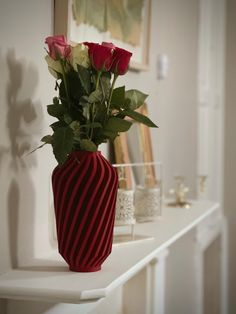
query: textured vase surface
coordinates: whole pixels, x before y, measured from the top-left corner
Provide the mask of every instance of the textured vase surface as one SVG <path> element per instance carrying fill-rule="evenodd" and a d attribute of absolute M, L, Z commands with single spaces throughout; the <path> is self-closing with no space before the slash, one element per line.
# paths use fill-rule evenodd
<path fill-rule="evenodd" d="M 100 152 L 75 151 L 71 153 L 67 161 L 61 166 L 57 166 L 54 170 L 52 176 L 52 182 L 54 198 L 54 203 L 59 253 L 60 253 L 67 263 L 72 271 L 85 272 L 91 272 L 100 270 L 102 264 L 111 252 L 114 226 L 116 200 L 118 184 L 117 172 L 108 161 L 104 158 Z"/>

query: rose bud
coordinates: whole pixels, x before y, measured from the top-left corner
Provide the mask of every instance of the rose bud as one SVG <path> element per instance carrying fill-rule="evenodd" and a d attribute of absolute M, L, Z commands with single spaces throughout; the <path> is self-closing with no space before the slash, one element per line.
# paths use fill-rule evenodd
<path fill-rule="evenodd" d="M 49 50 L 49 55 L 52 59 L 56 60 L 59 58 L 68 58 L 71 52 L 71 48 L 69 44 L 66 41 L 65 36 L 61 35 L 54 35 L 56 36 L 51 36 L 46 38 L 45 42 L 48 46 Z"/>
<path fill-rule="evenodd" d="M 112 48 L 102 44 L 102 45 L 95 43 L 91 43 L 85 42 L 84 44 L 88 46 L 89 50 L 89 54 L 91 62 L 92 65 L 95 70 L 106 72 L 104 71 L 109 71 L 113 60 L 112 55 L 113 57 L 113 52 L 114 50 L 112 46 Z"/>
<path fill-rule="evenodd" d="M 118 75 L 123 75 L 127 72 L 131 56 L 132 56 L 132 53 L 126 50 L 116 47 L 113 54 L 113 60 L 111 68 L 111 72 Z"/>

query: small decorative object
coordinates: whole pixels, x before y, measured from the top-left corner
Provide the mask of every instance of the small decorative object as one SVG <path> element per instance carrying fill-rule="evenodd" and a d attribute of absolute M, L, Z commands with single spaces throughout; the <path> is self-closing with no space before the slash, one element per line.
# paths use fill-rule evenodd
<path fill-rule="evenodd" d="M 199 175 L 198 177 L 199 181 L 198 192 L 198 198 L 202 199 L 206 198 L 207 192 L 207 177 L 208 179 L 207 175 Z"/>
<path fill-rule="evenodd" d="M 116 205 L 116 211 L 115 224 L 116 226 L 131 225 L 135 224 L 134 211 L 134 191 L 132 190 L 118 189 Z"/>
<path fill-rule="evenodd" d="M 136 188 L 135 195 L 135 216 L 139 222 L 144 221 L 152 220 L 157 217 L 161 215 L 161 193 L 160 188 L 156 187 L 151 188 L 139 186 Z"/>
<path fill-rule="evenodd" d="M 171 194 L 174 194 L 175 196 L 175 201 L 167 204 L 169 205 L 167 206 L 179 207 L 188 208 L 186 209 L 190 208 L 191 204 L 186 200 L 186 194 L 189 190 L 189 188 L 184 185 L 184 177 L 180 176 L 175 176 L 176 184 L 176 189 L 172 189 L 168 192 Z"/>
<path fill-rule="evenodd" d="M 143 163 L 142 168 L 144 171 L 144 180 L 143 184 L 137 186 L 135 192 L 135 216 L 138 222 L 154 220 L 156 217 L 161 216 L 161 205 L 162 200 L 161 189 L 161 177 L 158 181 L 156 178 L 155 166 L 158 166 L 159 177 L 161 174 L 161 163 L 150 162 L 148 163 Z"/>
<path fill-rule="evenodd" d="M 135 224 L 134 211 L 134 191 L 131 189 L 127 189 L 127 183 L 125 175 L 125 167 L 122 166 L 117 168 L 119 172 L 119 187 L 117 195 L 116 208 L 115 226 L 131 225 Z"/>
<path fill-rule="evenodd" d="M 58 120 L 50 125 L 53 135 L 47 135 L 42 138 L 43 145 L 51 143 L 58 166 L 53 170 L 52 179 L 58 244 L 59 252 L 68 264 L 72 271 L 89 272 L 101 269 L 101 265 L 111 252 L 118 181 L 116 170 L 112 166 L 101 154 L 97 149 L 100 144 L 109 140 L 114 140 L 120 133 L 128 130 L 133 124 L 125 119 L 126 115 L 151 127 L 157 127 L 149 118 L 135 111 L 144 101 L 147 95 L 135 90 L 125 90 L 125 86 L 114 88 L 118 76 L 126 74 L 132 53 L 117 47 L 110 43 L 89 43 L 69 45 L 63 35 L 45 38 L 48 45 L 48 52 L 46 59 L 50 73 L 55 77 L 56 81 L 55 89 L 59 95 L 53 98 L 53 103 L 47 106 L 47 113 Z"/>

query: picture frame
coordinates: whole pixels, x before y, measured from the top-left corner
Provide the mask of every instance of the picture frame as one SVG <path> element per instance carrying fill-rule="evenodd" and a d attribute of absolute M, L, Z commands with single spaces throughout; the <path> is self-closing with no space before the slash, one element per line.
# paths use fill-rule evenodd
<path fill-rule="evenodd" d="M 132 7 L 133 1 L 127 0 L 102 0 L 98 1 L 88 0 L 55 0 L 54 17 L 54 34 L 64 34 L 70 42 L 83 42 L 87 41 L 92 42 L 112 42 L 117 46 L 132 52 L 133 54 L 130 65 L 130 69 L 141 71 L 148 70 L 149 66 L 150 27 L 151 23 L 151 0 L 140 0 L 135 5 L 135 9 Z"/>
<path fill-rule="evenodd" d="M 114 140 L 113 146 L 114 150 L 115 163 L 120 165 L 125 164 L 130 164 L 130 159 L 128 145 L 127 138 L 127 134 L 125 133 L 120 133 L 118 137 Z M 119 180 L 119 188 L 128 190 L 132 189 L 133 185 L 132 174 L 132 170 L 130 166 L 125 166 L 123 167 L 121 166 L 117 168 Z"/>
<path fill-rule="evenodd" d="M 153 151 L 151 137 L 150 128 L 145 125 L 140 123 L 139 125 L 140 131 L 141 140 L 143 148 L 143 162 L 146 163 L 154 162 Z M 153 165 L 146 165 L 145 170 L 146 186 L 152 187 L 156 185 L 157 183 L 155 168 Z M 146 102 L 144 105 L 140 107 L 140 113 L 146 116 L 148 116 L 148 111 Z"/>
<path fill-rule="evenodd" d="M 133 124 L 129 131 L 125 133 L 121 132 L 114 142 L 112 146 L 114 150 L 114 158 L 116 164 L 144 164 L 144 167 L 124 167 L 124 173 L 121 174 L 125 179 L 120 185 L 121 188 L 131 188 L 133 185 L 133 181 L 135 181 L 137 185 L 141 185 L 150 188 L 157 186 L 158 182 L 157 175 L 154 163 L 153 151 L 151 137 L 150 128 L 145 125 L 129 119 Z M 137 111 L 141 113 L 146 116 L 148 116 L 148 109 L 146 104 L 143 104 Z"/>
<path fill-rule="evenodd" d="M 153 187 L 157 185 L 157 175 L 155 170 L 155 166 L 147 163 L 154 163 L 153 151 L 151 137 L 150 128 L 144 124 L 133 121 L 133 125 L 127 134 L 127 141 L 129 149 L 128 150 L 129 158 L 131 163 L 141 163 L 148 164 L 143 168 L 137 169 L 135 174 L 137 183 L 140 184 L 145 184 L 146 187 Z M 145 116 L 149 116 L 148 111 L 147 105 L 145 102 L 137 111 Z M 141 182 L 140 179 L 144 177 L 146 182 Z"/>

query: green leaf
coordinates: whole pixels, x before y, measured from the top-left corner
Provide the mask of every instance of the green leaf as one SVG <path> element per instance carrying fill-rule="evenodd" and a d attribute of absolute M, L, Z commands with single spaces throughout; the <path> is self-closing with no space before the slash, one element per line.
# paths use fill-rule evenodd
<path fill-rule="evenodd" d="M 72 121 L 70 125 L 70 128 L 73 130 L 74 134 L 74 135 L 76 138 L 80 138 L 80 125 L 79 121 L 75 121 L 77 120 L 73 121 Z"/>
<path fill-rule="evenodd" d="M 58 161 L 59 165 L 61 165 L 65 162 L 67 158 L 69 153 L 72 151 L 73 143 L 73 132 L 71 128 L 68 128 L 65 127 L 56 129 L 53 135 L 53 142 L 52 144 L 53 148 L 53 152 L 57 161 Z"/>
<path fill-rule="evenodd" d="M 66 113 L 67 114 L 64 114 L 63 118 L 66 124 L 69 124 L 73 121 L 70 115 Z"/>
<path fill-rule="evenodd" d="M 90 140 L 86 139 L 82 139 L 79 144 L 80 144 L 80 146 L 81 150 L 90 151 L 92 152 L 97 151 L 97 146 Z"/>
<path fill-rule="evenodd" d="M 130 100 L 130 102 L 129 104 L 127 103 L 129 109 L 134 110 L 138 108 L 142 105 L 143 105 L 145 100 L 148 96 L 148 95 L 143 93 L 139 91 L 134 89 L 135 90 L 129 90 L 125 92 L 125 98 Z"/>
<path fill-rule="evenodd" d="M 122 116 L 127 116 L 137 121 L 138 122 L 142 123 L 148 126 L 149 127 L 159 127 L 151 121 L 148 117 L 135 111 L 129 110 L 124 110 L 121 112 Z"/>
<path fill-rule="evenodd" d="M 130 108 L 131 100 L 128 98 L 126 98 L 124 102 L 123 108 L 125 109 L 129 109 Z"/>
<path fill-rule="evenodd" d="M 84 88 L 82 88 L 82 85 L 78 76 L 78 73 L 74 71 L 70 71 L 66 74 L 68 82 L 68 86 L 69 92 L 68 90 L 70 101 L 73 102 L 73 100 L 79 100 L 84 94 Z M 62 86 L 63 89 L 65 89 L 65 88 L 66 87 Z M 67 95 L 65 94 L 64 94 L 65 96 Z M 63 91 L 65 90 L 61 90 Z"/>
<path fill-rule="evenodd" d="M 86 94 L 90 94 L 91 90 L 90 72 L 88 69 L 78 64 L 77 63 L 78 74 L 81 84 L 86 93 Z"/>
<path fill-rule="evenodd" d="M 54 117 L 59 118 L 65 113 L 66 113 L 66 108 L 62 105 L 58 105 L 52 104 L 47 106 L 47 110 L 48 114 Z"/>
<path fill-rule="evenodd" d="M 28 155 L 32 154 L 33 153 L 47 144 L 48 143 L 43 143 L 43 144 L 34 149 L 27 154 Z"/>
<path fill-rule="evenodd" d="M 101 101 L 103 96 L 102 95 L 102 91 L 98 89 L 94 91 L 89 95 L 88 100 L 88 102 L 92 104 L 92 103 L 99 102 Z"/>
<path fill-rule="evenodd" d="M 113 91 L 111 102 L 111 107 L 114 108 L 118 109 L 122 108 L 123 103 L 124 105 L 125 97 L 125 86 L 120 87 L 116 88 Z"/>
<path fill-rule="evenodd" d="M 103 103 L 99 103 L 101 104 L 96 104 L 95 111 L 96 112 L 95 119 L 96 122 L 99 122 L 103 124 L 106 116 L 107 116 L 107 109 L 105 104 Z"/>
<path fill-rule="evenodd" d="M 52 144 L 53 140 L 53 137 L 51 135 L 47 135 L 45 136 L 40 140 L 43 142 L 47 144 Z"/>
<path fill-rule="evenodd" d="M 54 97 L 53 100 L 53 104 L 55 105 L 59 105 L 59 98 L 58 97 Z"/>
<path fill-rule="evenodd" d="M 101 136 L 96 136 L 96 138 L 94 140 L 95 144 L 98 146 L 102 143 L 106 143 L 109 137 L 108 136 L 104 136 L 100 135 Z"/>
<path fill-rule="evenodd" d="M 80 128 L 80 122 L 75 120 L 71 122 L 70 127 L 74 130 L 76 130 Z"/>
<path fill-rule="evenodd" d="M 105 131 L 120 132 L 124 132 L 128 130 L 131 126 L 133 124 L 129 121 L 127 121 L 117 117 L 110 117 L 106 125 L 105 126 Z"/>
<path fill-rule="evenodd" d="M 115 132 L 109 131 L 104 131 L 103 134 L 103 138 L 106 137 L 104 138 L 108 138 L 112 141 L 114 141 L 117 136 L 118 136 L 118 132 L 114 131 Z"/>
<path fill-rule="evenodd" d="M 50 126 L 52 129 L 54 131 L 58 128 L 65 127 L 66 125 L 66 123 L 62 121 L 57 121 L 50 125 Z"/>
<path fill-rule="evenodd" d="M 51 75 L 57 80 L 60 79 L 60 74 L 53 69 L 54 68 L 48 67 L 48 70 Z"/>
<path fill-rule="evenodd" d="M 60 60 L 55 60 L 48 55 L 46 55 L 45 59 L 48 65 L 49 69 L 50 69 L 56 73 L 60 74 L 64 73 L 63 72 L 62 66 Z"/>
<path fill-rule="evenodd" d="M 81 124 L 81 128 L 89 128 L 87 129 L 91 128 L 95 128 L 93 129 L 98 128 L 102 128 L 102 124 L 98 122 L 92 122 L 94 123 L 90 123 L 82 125 Z"/>
<path fill-rule="evenodd" d="M 83 107 L 89 105 L 89 97 L 87 96 L 82 96 L 79 101 L 79 104 Z"/>

